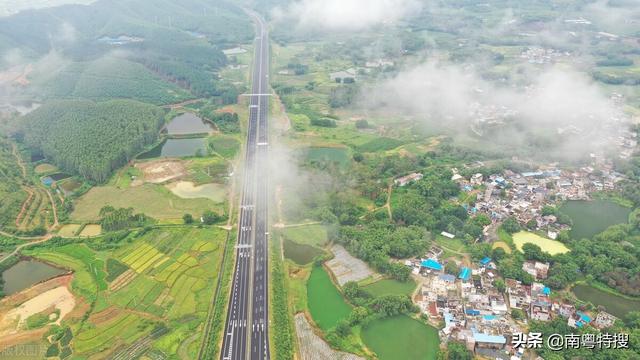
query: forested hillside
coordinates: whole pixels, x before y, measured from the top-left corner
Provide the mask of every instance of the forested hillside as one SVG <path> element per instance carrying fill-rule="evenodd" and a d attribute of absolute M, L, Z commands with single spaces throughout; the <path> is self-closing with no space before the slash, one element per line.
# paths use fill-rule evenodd
<path fill-rule="evenodd" d="M 101 0 L 89 6 L 73 5 L 23 12 L 7 18 L 0 18 L 0 51 L 18 56 L 0 58 L 0 70 L 16 65 L 15 61 L 18 57 L 21 65 L 34 64 L 33 70 L 28 77 L 33 85 L 25 90 L 34 97 L 41 100 L 80 97 L 89 99 L 124 98 L 160 104 L 182 101 L 188 95 L 175 89 L 177 85 L 190 92 L 190 97 L 217 96 L 235 89 L 218 78 L 217 70 L 226 64 L 226 58 L 221 50 L 251 40 L 252 30 L 248 19 L 239 8 L 223 1 L 186 0 L 178 2 L 166 0 L 149 1 L 145 0 Z M 120 64 L 113 67 L 115 57 Z M 174 83 L 160 84 L 163 80 Z M 114 87 L 115 82 L 123 85 Z"/>
<path fill-rule="evenodd" d="M 21 186 L 23 179 L 21 175 L 20 169 L 12 152 L 13 150 L 11 144 L 4 138 L 0 136 L 0 228 L 11 228 L 15 227 L 15 221 L 23 203 L 27 199 L 27 194 Z"/>
<path fill-rule="evenodd" d="M 101 182 L 105 181 L 113 170 L 123 165 L 146 146 L 157 140 L 159 130 L 163 123 L 164 111 L 155 106 L 129 100 L 116 100 L 99 103 L 83 100 L 52 101 L 23 118 L 24 139 L 27 145 L 41 153 L 65 171 L 76 173 L 90 180 Z"/>

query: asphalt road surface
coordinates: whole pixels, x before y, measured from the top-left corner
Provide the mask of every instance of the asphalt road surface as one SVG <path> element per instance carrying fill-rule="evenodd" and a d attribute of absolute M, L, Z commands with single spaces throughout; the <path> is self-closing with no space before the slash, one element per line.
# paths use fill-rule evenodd
<path fill-rule="evenodd" d="M 236 260 L 220 359 L 227 360 L 270 359 L 268 328 L 268 183 L 267 177 L 268 167 L 268 103 L 269 43 L 266 25 L 261 17 L 254 13 L 249 13 L 255 22 L 257 35 L 255 43 L 250 100 L 248 130 L 245 157 L 244 173 L 236 250 Z"/>

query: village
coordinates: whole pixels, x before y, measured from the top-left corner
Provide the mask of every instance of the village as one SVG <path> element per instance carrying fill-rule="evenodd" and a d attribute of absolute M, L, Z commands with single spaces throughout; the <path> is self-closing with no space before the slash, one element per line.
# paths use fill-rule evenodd
<path fill-rule="evenodd" d="M 408 261 L 407 264 L 413 268 L 414 275 L 422 282 L 414 300 L 433 325 L 444 324 L 440 332 L 440 337 L 443 341 L 454 340 L 464 343 L 470 351 L 482 356 L 498 359 L 521 359 L 525 353 L 525 348 L 514 348 L 513 341 L 515 334 L 526 333 L 527 320 L 547 321 L 559 316 L 566 319 L 568 326 L 578 328 L 589 325 L 602 329 L 612 326 L 616 318 L 605 311 L 590 312 L 582 311 L 573 304 L 551 299 L 551 289 L 544 284 L 550 264 L 527 260 L 523 265 L 523 270 L 532 275 L 536 280 L 529 286 L 513 279 L 504 279 L 505 289 L 500 289 L 495 285 L 500 276 L 496 264 L 491 258 L 487 257 L 468 267 L 463 266 L 457 275 L 445 273 L 445 261 L 440 258 L 444 251 L 434 246 L 426 255 L 426 259 Z"/>
<path fill-rule="evenodd" d="M 445 257 L 442 247 L 435 245 L 422 257 L 408 260 L 404 264 L 412 268 L 414 278 L 420 285 L 413 300 L 433 325 L 439 325 L 441 339 L 463 342 L 470 351 L 482 356 L 499 359 L 519 359 L 525 356 L 525 348 L 514 348 L 512 340 L 515 334 L 526 333 L 528 320 L 548 321 L 559 316 L 566 319 L 568 326 L 578 328 L 588 325 L 601 329 L 612 326 L 616 317 L 604 311 L 589 312 L 571 303 L 551 298 L 551 289 L 544 284 L 550 267 L 549 263 L 529 260 L 523 263 L 522 269 L 536 280 L 528 286 L 514 279 L 502 278 L 496 262 L 488 256 L 473 264 Z M 462 191 L 476 194 L 476 204 L 465 206 L 470 215 L 485 214 L 492 220 L 492 224 L 485 227 L 483 238 L 475 241 L 493 241 L 491 234 L 506 218 L 514 218 L 524 228 L 544 234 L 551 239 L 556 239 L 560 232 L 569 229 L 571 225 L 561 222 L 556 215 L 545 214 L 543 208 L 568 200 L 589 200 L 594 192 L 614 189 L 617 183 L 624 179 L 624 175 L 613 170 L 612 162 L 592 154 L 592 165 L 573 170 L 563 170 L 552 164 L 541 166 L 535 171 L 517 173 L 510 170 L 487 176 L 477 172 L 468 178 L 463 177 L 458 169 L 454 168 L 452 180 L 459 184 Z M 422 174 L 414 173 L 394 180 L 395 186 L 403 186 L 422 179 Z M 444 270 L 449 261 L 454 261 L 459 273 L 453 274 Z M 454 239 L 455 235 L 442 231 L 443 238 Z M 496 287 L 498 278 L 504 284 Z"/>

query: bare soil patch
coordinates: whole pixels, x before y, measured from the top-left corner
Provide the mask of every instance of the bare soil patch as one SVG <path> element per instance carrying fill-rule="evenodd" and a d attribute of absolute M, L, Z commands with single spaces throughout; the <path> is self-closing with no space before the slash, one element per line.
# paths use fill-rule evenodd
<path fill-rule="evenodd" d="M 177 179 L 186 175 L 187 171 L 182 162 L 178 160 L 159 160 L 153 161 L 136 163 L 135 167 L 142 171 L 143 175 L 143 181 L 146 182 L 158 184 Z"/>
<path fill-rule="evenodd" d="M 329 268 L 330 269 L 339 285 L 342 286 L 347 282 L 352 281 L 359 281 L 367 278 L 375 274 L 363 261 L 354 257 L 343 247 L 339 245 L 333 245 L 331 250 L 335 257 L 326 263 Z"/>
<path fill-rule="evenodd" d="M 303 313 L 295 314 L 295 322 L 296 332 L 300 349 L 300 355 L 302 360 L 364 360 L 364 358 L 353 354 L 333 350 L 321 337 L 316 334 Z"/>

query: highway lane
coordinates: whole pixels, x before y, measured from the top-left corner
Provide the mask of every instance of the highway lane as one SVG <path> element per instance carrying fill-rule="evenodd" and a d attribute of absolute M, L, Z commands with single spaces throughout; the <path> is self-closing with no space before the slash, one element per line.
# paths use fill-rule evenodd
<path fill-rule="evenodd" d="M 254 243 L 252 290 L 252 309 L 251 316 L 252 324 L 250 344 L 250 359 L 255 360 L 269 359 L 268 314 L 268 202 L 269 187 L 268 178 L 268 143 L 269 139 L 268 128 L 268 110 L 269 98 L 266 94 L 268 90 L 269 56 L 269 45 L 266 27 L 261 18 L 257 16 L 256 21 L 260 23 L 260 27 L 264 29 L 261 33 L 261 68 L 262 77 L 259 82 L 258 90 L 260 94 L 258 100 L 259 111 L 258 124 L 257 173 L 259 177 L 257 183 Z"/>
<path fill-rule="evenodd" d="M 222 360 L 269 359 L 268 330 L 267 239 L 267 213 L 268 185 L 266 177 L 268 126 L 267 118 L 268 112 L 268 98 L 265 94 L 268 88 L 269 56 L 268 36 L 265 23 L 257 14 L 249 12 L 256 24 L 256 36 L 252 75 L 252 86 L 249 105 L 249 115 L 243 184 L 239 219 L 238 240 L 236 247 L 236 261 L 225 326 L 221 356 Z"/>

